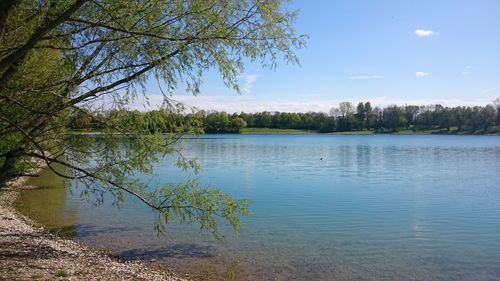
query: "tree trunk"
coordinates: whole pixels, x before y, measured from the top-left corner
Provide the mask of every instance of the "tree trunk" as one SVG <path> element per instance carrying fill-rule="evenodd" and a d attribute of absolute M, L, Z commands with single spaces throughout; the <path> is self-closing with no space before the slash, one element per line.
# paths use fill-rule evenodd
<path fill-rule="evenodd" d="M 0 38 L 2 38 L 3 33 L 4 35 L 5 28 L 8 18 L 10 12 L 15 5 L 17 1 L 18 0 L 2 0 L 0 3 Z"/>
<path fill-rule="evenodd" d="M 5 159 L 3 164 L 1 168 L 0 169 L 0 189 L 4 186 L 7 181 L 11 179 L 16 176 L 16 171 L 15 167 L 18 159 L 20 155 L 24 152 L 24 149 L 20 148 L 18 149 L 12 150 L 5 155 Z"/>

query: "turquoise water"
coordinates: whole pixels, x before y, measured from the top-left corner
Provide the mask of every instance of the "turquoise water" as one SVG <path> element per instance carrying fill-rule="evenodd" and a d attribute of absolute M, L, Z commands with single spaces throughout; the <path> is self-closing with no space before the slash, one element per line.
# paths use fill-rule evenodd
<path fill-rule="evenodd" d="M 188 178 L 197 178 L 202 183 L 218 187 L 229 193 L 252 200 L 252 216 L 244 218 L 240 236 L 235 238 L 231 236 L 224 242 L 214 241 L 209 234 L 199 233 L 196 227 L 172 224 L 164 236 L 158 237 L 152 227 L 154 219 L 152 212 L 132 198 L 118 209 L 107 203 L 98 207 L 80 199 L 79 187 L 73 183 L 71 190 L 46 183 L 47 188 L 25 192 L 21 201 L 31 212 L 36 213 L 36 203 L 42 198 L 64 200 L 64 204 L 41 204 L 46 214 L 37 219 L 51 227 L 69 230 L 76 238 L 89 245 L 108 248 L 124 258 L 152 260 L 178 270 L 196 271 L 201 276 L 216 276 L 238 280 L 500 280 L 500 136 L 379 135 L 206 135 L 201 138 L 185 140 L 182 145 L 187 156 L 197 158 L 203 168 L 199 175 L 181 171 L 173 166 L 171 159 L 166 159 L 156 168 L 159 178 L 149 179 L 153 182 L 183 181 Z M 64 194 L 53 197 L 54 189 Z"/>

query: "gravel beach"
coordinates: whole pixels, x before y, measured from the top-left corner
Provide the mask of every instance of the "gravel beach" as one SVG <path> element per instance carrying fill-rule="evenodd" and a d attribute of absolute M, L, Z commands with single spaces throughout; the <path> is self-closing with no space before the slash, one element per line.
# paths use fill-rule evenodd
<path fill-rule="evenodd" d="M 184 277 L 180 277 L 169 271 L 144 262 L 138 262 L 122 261 L 108 254 L 93 250 L 72 240 L 60 238 L 44 229 L 36 226 L 34 222 L 17 212 L 13 206 L 21 188 L 23 188 L 24 179 L 21 178 L 0 191 L 0 280 L 158 280 L 181 281 L 188 279 Z"/>

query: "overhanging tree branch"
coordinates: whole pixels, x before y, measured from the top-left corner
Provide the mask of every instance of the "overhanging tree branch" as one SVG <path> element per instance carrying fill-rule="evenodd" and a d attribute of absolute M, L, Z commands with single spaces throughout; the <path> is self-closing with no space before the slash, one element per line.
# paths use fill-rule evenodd
<path fill-rule="evenodd" d="M 73 4 L 69 6 L 66 10 L 57 17 L 38 28 L 25 44 L 9 55 L 4 58 L 0 59 L 0 73 L 2 73 L 8 68 L 15 64 L 24 58 L 29 51 L 43 38 L 43 36 L 66 20 L 83 5 L 89 0 L 76 0 Z"/>

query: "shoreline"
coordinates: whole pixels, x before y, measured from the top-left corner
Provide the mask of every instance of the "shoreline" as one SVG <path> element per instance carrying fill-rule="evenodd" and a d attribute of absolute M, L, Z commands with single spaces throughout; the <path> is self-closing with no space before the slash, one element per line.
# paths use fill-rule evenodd
<path fill-rule="evenodd" d="M 34 221 L 19 213 L 14 206 L 20 191 L 24 186 L 26 178 L 20 178 L 2 189 L 0 195 L 0 280 L 154 280 L 183 281 L 190 280 L 185 276 L 179 277 L 169 270 L 141 261 L 124 261 L 107 253 L 87 247 L 73 240 L 60 237 L 37 225 Z"/>
<path fill-rule="evenodd" d="M 342 131 L 325 133 L 321 133 L 317 131 L 306 130 L 288 129 L 252 128 L 251 128 L 238 133 L 235 132 L 207 133 L 201 135 L 438 135 L 461 136 L 500 136 L 500 132 L 486 133 L 483 132 L 479 133 L 473 133 L 465 131 L 454 131 L 432 130 L 418 130 L 414 131 L 410 130 L 402 130 L 394 132 L 379 132 L 371 130 L 355 131 Z M 67 135 L 76 136 L 100 136 L 104 134 L 99 131 L 77 131 L 73 130 L 68 132 Z"/>

